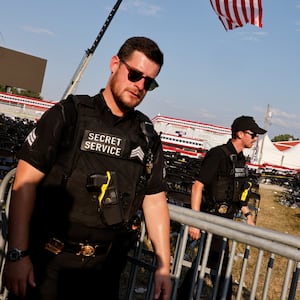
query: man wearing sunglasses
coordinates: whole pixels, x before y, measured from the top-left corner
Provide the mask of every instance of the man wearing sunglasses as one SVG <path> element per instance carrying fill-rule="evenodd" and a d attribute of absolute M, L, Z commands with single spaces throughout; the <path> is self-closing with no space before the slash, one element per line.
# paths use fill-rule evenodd
<path fill-rule="evenodd" d="M 158 87 L 156 79 L 163 64 L 163 54 L 155 42 L 145 37 L 132 37 L 125 41 L 116 55 L 110 59 L 110 75 L 106 87 L 93 97 L 82 95 L 71 96 L 59 102 L 44 114 L 33 131 L 27 137 L 18 155 L 19 160 L 16 172 L 9 212 L 8 252 L 5 265 L 4 280 L 9 293 L 9 299 L 51 300 L 68 299 L 92 299 L 115 300 L 119 299 L 119 282 L 127 257 L 127 253 L 136 237 L 134 226 L 137 214 L 142 209 L 147 229 L 157 256 L 157 266 L 154 276 L 154 299 L 168 300 L 171 292 L 170 267 L 170 222 L 166 197 L 166 188 L 163 153 L 160 139 L 148 117 L 134 108 L 140 104 L 147 93 Z"/>
<path fill-rule="evenodd" d="M 234 120 L 231 127 L 232 137 L 226 144 L 217 146 L 208 151 L 197 174 L 192 187 L 191 200 L 191 208 L 196 211 L 201 211 L 222 217 L 233 219 L 240 209 L 246 220 L 247 224 L 255 225 L 251 211 L 247 205 L 249 189 L 251 188 L 251 183 L 249 182 L 245 156 L 242 151 L 247 148 L 251 148 L 257 140 L 259 134 L 265 134 L 266 130 L 260 128 L 251 116 L 240 116 Z M 219 266 L 220 252 L 223 242 L 223 237 L 217 236 L 213 236 L 208 262 L 208 267 L 212 269 L 211 277 L 213 284 L 217 281 L 215 273 Z M 178 292 L 179 296 L 178 300 L 189 299 L 190 288 L 193 276 L 193 268 L 190 268 Z M 221 299 L 226 269 L 228 261 L 228 243 L 225 247 L 226 250 L 220 277 L 219 288 L 214 290 L 217 296 L 216 299 Z M 189 234 L 192 239 L 196 240 L 200 238 L 201 230 L 200 228 L 189 227 Z M 232 289 L 232 281 L 231 279 L 227 293 L 227 300 L 231 299 Z"/>

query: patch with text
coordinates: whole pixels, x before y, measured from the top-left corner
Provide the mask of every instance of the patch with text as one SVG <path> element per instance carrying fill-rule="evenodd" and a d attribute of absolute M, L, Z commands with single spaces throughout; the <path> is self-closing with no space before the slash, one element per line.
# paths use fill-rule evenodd
<path fill-rule="evenodd" d="M 86 151 L 99 153 L 115 157 L 121 158 L 124 152 L 125 146 L 125 139 L 122 137 L 114 135 L 110 133 L 102 133 L 96 132 L 89 130 L 85 130 L 81 145 L 81 150 Z"/>

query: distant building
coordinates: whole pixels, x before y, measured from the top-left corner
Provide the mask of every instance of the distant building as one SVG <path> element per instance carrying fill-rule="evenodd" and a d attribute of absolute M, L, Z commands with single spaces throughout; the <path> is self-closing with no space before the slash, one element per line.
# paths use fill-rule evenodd
<path fill-rule="evenodd" d="M 161 137 L 164 151 L 176 153 L 192 158 L 203 158 L 208 150 L 218 145 L 226 143 L 231 137 L 231 128 L 204 123 L 186 120 L 165 116 L 157 115 L 152 120 L 156 131 Z M 300 168 L 300 155 L 298 154 L 300 141 L 293 141 L 272 143 L 268 136 L 260 136 L 258 142 L 254 144 L 253 148 L 244 150 L 244 153 L 249 160 L 250 164 L 258 168 L 268 164 L 276 167 L 298 169 Z M 53 106 L 55 102 L 41 100 L 4 93 L 0 93 L 0 111 L 8 116 L 37 121 L 47 109 Z"/>
<path fill-rule="evenodd" d="M 36 121 L 40 118 L 45 111 L 55 104 L 54 102 L 47 101 L 21 96 L 5 93 L 0 92 L 0 109 L 1 113 L 3 113 L 8 116 L 13 117 L 23 118 Z"/>

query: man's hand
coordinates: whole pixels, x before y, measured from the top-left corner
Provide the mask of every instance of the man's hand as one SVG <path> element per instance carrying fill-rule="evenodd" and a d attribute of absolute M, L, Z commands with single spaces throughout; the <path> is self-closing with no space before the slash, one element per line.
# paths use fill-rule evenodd
<path fill-rule="evenodd" d="M 189 233 L 190 237 L 194 240 L 198 240 L 200 237 L 201 233 L 199 228 L 191 227 L 189 229 Z"/>
<path fill-rule="evenodd" d="M 28 256 L 14 262 L 6 261 L 3 276 L 4 284 L 8 291 L 13 294 L 20 297 L 24 297 L 26 295 L 27 285 L 34 287 L 36 286 L 34 277 L 33 268 L 30 258 Z"/>
<path fill-rule="evenodd" d="M 159 267 L 155 273 L 155 282 L 154 299 L 157 300 L 168 300 L 170 299 L 172 287 L 170 275 L 169 271 L 165 272 L 164 273 Z"/>

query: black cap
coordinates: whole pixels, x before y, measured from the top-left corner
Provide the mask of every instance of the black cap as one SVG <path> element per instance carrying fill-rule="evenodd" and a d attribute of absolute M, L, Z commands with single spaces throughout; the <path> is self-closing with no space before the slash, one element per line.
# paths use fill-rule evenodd
<path fill-rule="evenodd" d="M 242 116 L 237 118 L 236 118 L 232 124 L 231 127 L 232 132 L 242 131 L 249 130 L 257 134 L 263 134 L 267 132 L 265 129 L 259 127 L 255 121 L 253 117 L 249 116 Z"/>

